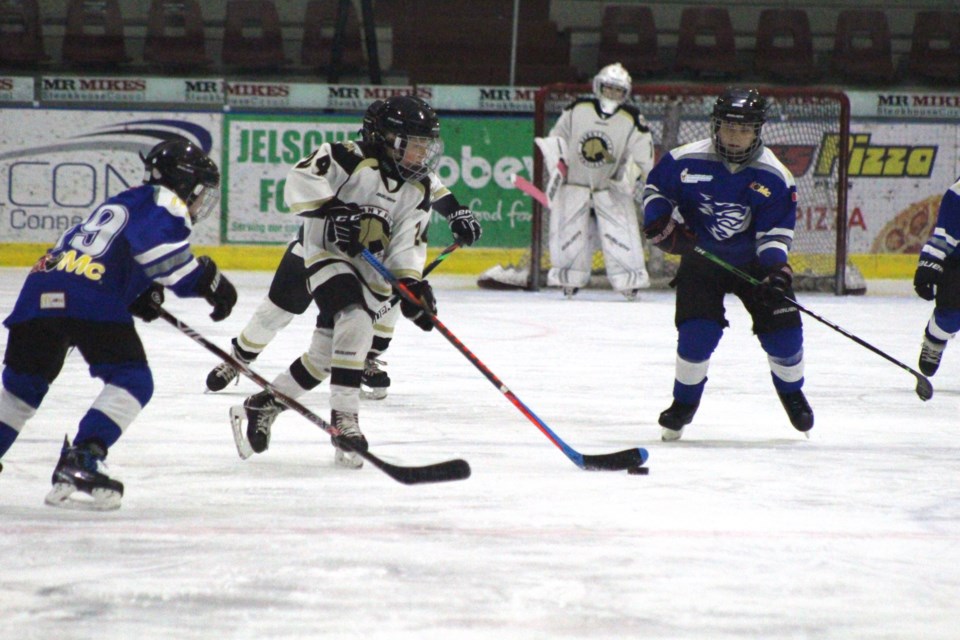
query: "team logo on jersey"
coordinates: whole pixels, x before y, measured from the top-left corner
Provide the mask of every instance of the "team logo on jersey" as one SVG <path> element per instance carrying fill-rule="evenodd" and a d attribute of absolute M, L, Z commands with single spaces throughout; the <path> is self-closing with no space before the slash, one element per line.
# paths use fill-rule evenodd
<path fill-rule="evenodd" d="M 369 206 L 362 207 L 360 241 L 370 252 L 376 255 L 382 254 L 390 244 L 391 234 L 391 229 L 384 210 Z"/>
<path fill-rule="evenodd" d="M 580 139 L 578 144 L 580 157 L 584 164 L 592 168 L 600 167 L 605 164 L 612 164 L 616 161 L 613 153 L 614 147 L 613 142 L 607 134 L 601 131 L 590 131 L 583 135 Z"/>
<path fill-rule="evenodd" d="M 695 183 L 712 181 L 714 176 L 706 174 L 697 174 L 689 173 L 688 169 L 684 168 L 680 174 L 681 183 L 695 184 Z"/>
<path fill-rule="evenodd" d="M 701 194 L 703 201 L 699 207 L 699 212 L 704 215 L 706 228 L 713 237 L 720 241 L 727 240 L 739 233 L 743 232 L 749 225 L 752 219 L 752 215 L 750 207 L 735 203 L 714 202 L 708 194 Z"/>
<path fill-rule="evenodd" d="M 766 197 L 770 197 L 771 193 L 770 189 L 758 182 L 753 182 L 749 185 L 752 190 L 757 192 Z"/>

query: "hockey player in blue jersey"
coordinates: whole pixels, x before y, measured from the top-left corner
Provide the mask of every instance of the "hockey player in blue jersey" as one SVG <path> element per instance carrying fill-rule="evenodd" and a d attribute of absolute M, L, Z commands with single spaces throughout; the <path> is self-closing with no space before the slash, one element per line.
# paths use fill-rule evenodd
<path fill-rule="evenodd" d="M 729 88 L 716 100 L 711 117 L 711 137 L 673 149 L 651 171 L 643 195 L 645 236 L 665 252 L 682 255 L 676 279 L 676 304 L 675 321 L 678 331 L 676 370 L 672 405 L 659 416 L 664 441 L 679 440 L 685 426 L 693 420 L 704 390 L 710 358 L 728 324 L 723 305 L 725 294 L 732 293 L 741 300 L 752 319 L 754 332 L 767 355 L 774 385 L 793 426 L 804 433 L 813 427 L 813 413 L 802 391 L 804 370 L 802 325 L 798 310 L 783 299 L 786 294 L 792 297 L 792 272 L 788 260 L 796 218 L 796 188 L 792 174 L 762 142 L 761 132 L 766 116 L 767 101 L 754 89 Z M 761 280 L 756 287 L 691 251 L 697 245 Z"/>
<path fill-rule="evenodd" d="M 153 395 L 153 378 L 132 316 L 155 320 L 165 287 L 181 297 L 203 297 L 213 308 L 211 316 L 216 322 L 228 317 L 237 299 L 236 290 L 211 259 L 192 255 L 189 240 L 193 225 L 216 209 L 219 202 L 219 169 L 197 145 L 179 138 L 158 144 L 143 159 L 145 169 L 144 184 L 129 189 L 103 202 L 82 222 L 66 231 L 28 274 L 12 312 L 3 323 L 9 330 L 0 397 L 0 459 L 7 452 L 29 419 L 33 417 L 62 368 L 68 351 L 75 347 L 89 366 L 90 375 L 103 381 L 104 388 L 81 419 L 72 446 L 66 437 L 46 501 L 48 505 L 103 510 L 119 508 L 124 485 L 101 471 L 100 463 Z"/>
<path fill-rule="evenodd" d="M 943 352 L 947 344 L 960 330 L 960 253 L 957 248 L 960 237 L 960 180 L 949 188 L 942 198 L 933 232 L 921 250 L 914 278 L 914 287 L 918 295 L 925 300 L 935 300 L 935 307 L 926 327 L 919 360 L 919 368 L 924 375 L 931 376 L 938 370 Z"/>

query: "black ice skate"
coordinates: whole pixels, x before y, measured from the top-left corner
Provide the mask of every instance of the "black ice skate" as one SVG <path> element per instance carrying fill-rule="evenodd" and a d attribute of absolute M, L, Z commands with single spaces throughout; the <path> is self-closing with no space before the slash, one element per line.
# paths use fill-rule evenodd
<path fill-rule="evenodd" d="M 254 453 L 261 453 L 268 449 L 272 425 L 278 415 L 287 408 L 269 392 L 265 390 L 247 398 L 242 406 L 235 406 L 230 409 L 231 424 L 233 428 L 235 442 L 240 457 L 244 459 L 248 458 Z M 246 438 L 243 437 L 242 423 L 245 417 L 247 421 Z"/>
<path fill-rule="evenodd" d="M 935 341 L 928 336 L 925 336 L 923 341 L 919 358 L 919 370 L 926 376 L 933 376 L 938 370 L 944 350 L 946 346 L 946 342 Z"/>
<path fill-rule="evenodd" d="M 331 443 L 336 447 L 335 458 L 335 463 L 339 466 L 350 468 L 360 468 L 364 461 L 356 452 L 367 452 L 368 444 L 359 427 L 358 415 L 354 413 L 331 410 L 331 423 L 338 435 L 331 435 Z"/>
<path fill-rule="evenodd" d="M 65 436 L 60 458 L 52 476 L 52 488 L 44 500 L 47 505 L 58 507 L 102 511 L 119 509 L 124 489 L 123 484 L 102 473 L 99 468 L 107 454 L 106 450 L 96 442 L 88 442 L 73 448 Z"/>
<path fill-rule="evenodd" d="M 368 399 L 373 399 L 377 400 L 385 398 L 391 382 L 387 372 L 380 367 L 387 365 L 387 362 L 374 358 L 366 358 L 361 380 L 361 397 Z"/>
<path fill-rule="evenodd" d="M 580 288 L 574 287 L 563 287 L 562 291 L 565 298 L 568 299 L 572 299 L 578 292 Z"/>
<path fill-rule="evenodd" d="M 239 383 L 239 373 L 237 369 L 229 363 L 225 361 L 222 362 L 209 372 L 206 379 L 206 388 L 212 392 L 219 392 L 226 388 L 231 382 L 235 382 Z M 233 357 L 245 364 L 250 364 L 254 358 L 247 358 L 239 353 L 235 344 L 232 353 Z"/>
<path fill-rule="evenodd" d="M 691 423 L 698 408 L 699 404 L 687 404 L 674 400 L 670 407 L 665 410 L 660 414 L 659 423 L 662 427 L 661 434 L 662 441 L 673 441 L 681 439 L 684 427 L 688 424 Z"/>
<path fill-rule="evenodd" d="M 813 412 L 802 391 L 799 390 L 794 392 L 778 394 L 784 407 L 793 426 L 800 432 L 808 432 L 814 425 L 814 417 Z"/>

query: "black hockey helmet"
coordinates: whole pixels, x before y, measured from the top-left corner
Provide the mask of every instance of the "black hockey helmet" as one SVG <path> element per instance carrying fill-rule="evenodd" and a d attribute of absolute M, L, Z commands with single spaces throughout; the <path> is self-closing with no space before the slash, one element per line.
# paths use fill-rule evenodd
<path fill-rule="evenodd" d="M 220 173 L 216 165 L 198 145 L 183 138 L 177 138 L 161 142 L 152 148 L 145 156 L 141 155 L 145 170 L 143 182 L 148 184 L 165 186 L 178 195 L 187 204 L 193 224 L 207 217 L 219 203 Z"/>
<path fill-rule="evenodd" d="M 432 107 L 422 99 L 412 96 L 404 95 L 389 98 L 385 101 L 376 116 L 372 140 L 383 145 L 387 151 L 386 156 L 403 179 L 410 182 L 416 182 L 426 176 L 439 162 L 443 147 L 440 137 L 440 128 L 439 119 Z"/>
<path fill-rule="evenodd" d="M 762 144 L 761 129 L 766 120 L 767 100 L 754 89 L 729 87 L 717 99 L 714 105 L 712 115 L 712 136 L 716 150 L 724 159 L 732 163 L 741 164 L 751 159 Z M 722 144 L 716 136 L 722 123 L 727 123 L 752 126 L 754 133 L 753 142 L 748 147 L 733 149 Z"/>
<path fill-rule="evenodd" d="M 378 99 L 370 104 L 364 114 L 360 134 L 362 142 L 371 143 L 375 141 L 375 135 L 377 124 L 377 119 L 385 104 L 383 100 Z"/>

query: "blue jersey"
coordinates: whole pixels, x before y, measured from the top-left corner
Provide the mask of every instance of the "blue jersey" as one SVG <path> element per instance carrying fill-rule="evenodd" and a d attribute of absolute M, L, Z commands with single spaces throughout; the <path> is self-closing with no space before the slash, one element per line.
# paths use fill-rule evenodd
<path fill-rule="evenodd" d="M 661 159 L 649 174 L 643 195 L 644 225 L 648 226 L 664 216 L 670 216 L 675 208 L 683 221 L 696 235 L 698 245 L 734 265 L 741 267 L 757 259 L 764 267 L 786 262 L 792 243 L 796 218 L 796 188 L 793 176 L 769 149 L 764 148 L 749 164 L 730 166 L 715 152 L 711 139 L 706 139 L 676 148 Z"/>
<path fill-rule="evenodd" d="M 959 257 L 957 249 L 960 238 L 960 180 L 947 190 L 941 201 L 935 226 L 933 232 L 921 250 L 920 258 L 944 261 L 954 256 L 953 261 Z"/>
<path fill-rule="evenodd" d="M 194 290 L 202 270 L 192 254 L 188 239 L 192 228 L 186 204 L 166 187 L 143 185 L 125 191 L 105 201 L 83 222 L 66 231 L 51 250 L 40 259 L 26 279 L 13 311 L 3 323 L 7 326 L 35 318 L 64 317 L 107 322 L 133 322 L 128 306 L 154 282 L 165 286 L 181 297 L 197 296 Z"/>

